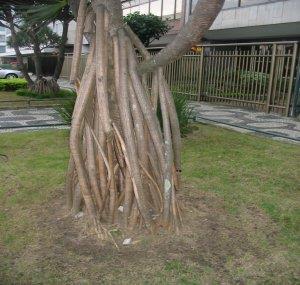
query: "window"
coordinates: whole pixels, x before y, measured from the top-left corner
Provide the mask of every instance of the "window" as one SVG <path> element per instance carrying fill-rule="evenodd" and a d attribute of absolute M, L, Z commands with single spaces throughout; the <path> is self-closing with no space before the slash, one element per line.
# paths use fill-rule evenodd
<path fill-rule="evenodd" d="M 150 6 L 150 13 L 155 15 L 157 16 L 161 16 L 161 10 L 162 4 L 162 0 L 158 0 L 154 1 L 151 1 Z"/>
<path fill-rule="evenodd" d="M 2 26 L 0 26 L 0 31 L 5 31 L 6 28 Z"/>
<path fill-rule="evenodd" d="M 176 19 L 180 18 L 182 2 L 182 0 L 132 0 L 123 3 L 123 15 L 127 15 L 130 13 L 139 12 L 142 14 L 146 14 L 151 13 L 157 16 L 161 16 L 165 18 L 172 19 Z"/>
<path fill-rule="evenodd" d="M 0 46 L 0 53 L 5 53 L 6 51 L 6 47 L 4 46 Z"/>
<path fill-rule="evenodd" d="M 227 9 L 240 7 L 256 5 L 261 4 L 263 4 L 275 2 L 281 1 L 283 0 L 225 0 L 224 4 L 223 9 Z M 193 11 L 194 8 L 198 0 L 190 0 L 191 5 L 190 6 L 191 11 L 189 12 Z"/>
<path fill-rule="evenodd" d="M 6 36 L 4 35 L 0 35 L 0 42 L 5 42 L 6 40 Z"/>
<path fill-rule="evenodd" d="M 239 0 L 226 0 L 224 4 L 223 9 L 235 8 L 239 6 Z"/>
<path fill-rule="evenodd" d="M 250 6 L 255 5 L 264 4 L 281 1 L 283 0 L 226 0 L 224 6 L 224 8 L 230 8 L 237 7 Z"/>
<path fill-rule="evenodd" d="M 178 19 L 181 17 L 182 4 L 182 0 L 176 0 L 176 9 L 175 13 L 176 11 L 175 18 Z"/>
<path fill-rule="evenodd" d="M 174 16 L 175 6 L 175 2 L 177 1 L 173 0 L 163 0 L 163 4 L 162 15 L 166 18 Z"/>
<path fill-rule="evenodd" d="M 253 5 L 262 4 L 276 2 L 276 0 L 239 0 L 238 3 L 239 1 L 238 5 L 239 3 L 239 7 Z"/>
<path fill-rule="evenodd" d="M 123 15 L 126 15 L 130 13 L 139 12 L 142 14 L 148 14 L 149 12 L 149 0 L 132 0 L 123 3 Z"/>

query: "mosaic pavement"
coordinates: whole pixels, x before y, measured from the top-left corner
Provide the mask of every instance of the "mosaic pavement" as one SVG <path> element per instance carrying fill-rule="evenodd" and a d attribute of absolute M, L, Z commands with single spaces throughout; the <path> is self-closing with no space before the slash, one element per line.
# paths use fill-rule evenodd
<path fill-rule="evenodd" d="M 260 112 L 255 112 L 242 109 L 225 106 L 217 105 L 201 102 L 192 102 L 190 103 L 194 110 L 196 121 L 213 124 L 222 127 L 229 128 L 236 131 L 244 133 L 258 133 L 272 138 L 278 140 L 286 141 L 286 140 L 300 143 L 300 121 L 297 121 L 291 118 L 282 117 L 275 114 L 268 114 Z M 7 110 L 0 110 L 0 132 L 7 132 L 29 130 L 35 130 L 47 128 L 68 128 L 68 126 L 64 126 L 62 121 L 58 112 L 52 108 L 33 108 L 29 109 Z"/>
<path fill-rule="evenodd" d="M 45 127 L 57 127 L 62 125 L 63 123 L 58 112 L 52 108 L 31 108 L 29 109 L 7 110 L 0 110 L 0 132 L 4 132 L 16 130 L 20 130 L 20 129 L 24 130 L 29 128 L 34 129 Z"/>
<path fill-rule="evenodd" d="M 212 104 L 201 102 L 192 102 L 190 103 L 194 110 L 196 121 L 209 123 L 213 123 L 217 125 L 224 126 L 226 125 L 235 130 L 248 133 L 251 132 L 257 132 L 276 139 L 281 140 L 288 139 L 300 142 L 300 121 L 274 114 L 269 114 L 261 112 L 248 111 L 248 110 Z"/>

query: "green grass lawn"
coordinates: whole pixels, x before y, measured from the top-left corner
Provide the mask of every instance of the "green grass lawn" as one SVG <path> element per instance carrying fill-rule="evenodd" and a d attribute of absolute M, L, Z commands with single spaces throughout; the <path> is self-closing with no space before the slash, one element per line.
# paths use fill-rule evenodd
<path fill-rule="evenodd" d="M 0 101 L 17 100 L 25 100 L 28 99 L 21 96 L 16 95 L 14 91 L 0 91 Z"/>
<path fill-rule="evenodd" d="M 220 284 L 300 284 L 299 274 L 300 176 L 300 145 L 287 144 L 202 124 L 198 130 L 184 139 L 183 160 L 183 188 L 179 194 L 184 212 L 184 224 L 181 235 L 162 233 L 150 236 L 139 234 L 132 234 L 137 243 L 129 247 L 121 247 L 119 251 L 109 243 L 103 244 L 90 235 L 81 222 L 69 216 L 64 206 L 64 197 L 63 190 L 68 159 L 68 131 L 58 130 L 20 133 L 0 134 L 0 153 L 8 156 L 8 162 L 0 159 L 0 284 Z"/>
<path fill-rule="evenodd" d="M 61 100 L 56 100 L 56 98 L 43 99 L 43 100 L 38 99 L 29 97 L 19 96 L 13 91 L 0 91 L 0 110 L 3 109 L 23 108 L 30 107 L 49 107 L 60 106 L 62 102 Z M 3 102 L 5 101 L 19 101 L 17 102 Z M 31 100 L 29 105 L 27 101 Z M 37 101 L 32 101 L 34 100 L 39 100 Z"/>

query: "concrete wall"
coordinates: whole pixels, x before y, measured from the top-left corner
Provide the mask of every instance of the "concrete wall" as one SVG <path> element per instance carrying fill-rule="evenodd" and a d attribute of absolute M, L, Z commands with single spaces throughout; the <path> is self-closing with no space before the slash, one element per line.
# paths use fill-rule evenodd
<path fill-rule="evenodd" d="M 299 27 L 300 23 L 300 0 L 242 0 L 243 7 L 238 7 L 238 0 L 225 0 L 224 8 L 223 9 L 218 16 L 207 35 L 207 39 L 216 40 L 241 39 L 272 38 L 279 38 L 300 37 L 300 31 Z M 69 25 L 68 40 L 68 44 L 73 46 L 75 39 L 75 34 L 76 24 L 73 20 Z M 171 34 L 154 43 L 159 45 L 164 44 L 170 41 L 169 37 L 173 38 L 173 32 Z M 196 4 L 197 0 L 182 0 L 186 2 L 186 15 L 188 15 L 191 8 L 190 5 L 192 3 Z M 53 30 L 59 34 L 62 32 L 62 24 L 58 22 L 54 24 Z M 87 41 L 84 39 L 83 53 L 87 51 Z M 226 36 L 222 30 L 226 30 L 227 35 Z"/>
<path fill-rule="evenodd" d="M 69 24 L 68 33 L 68 39 L 67 44 L 69 45 L 73 45 L 75 41 L 76 23 L 75 21 L 71 21 Z M 62 34 L 62 26 L 61 22 L 57 22 L 53 24 L 55 25 L 50 24 L 50 28 L 52 28 L 54 32 L 55 32 L 60 35 Z M 88 43 L 84 37 L 83 44 L 85 45 L 89 44 Z M 85 46 L 83 46 L 83 52 L 85 52 Z"/>
<path fill-rule="evenodd" d="M 210 30 L 224 29 L 254 26 L 267 25 L 289 23 L 296 22 L 300 22 L 300 0 L 281 0 L 283 1 L 270 2 L 270 3 L 255 5 L 251 5 L 243 7 L 224 9 L 221 11 Z"/>

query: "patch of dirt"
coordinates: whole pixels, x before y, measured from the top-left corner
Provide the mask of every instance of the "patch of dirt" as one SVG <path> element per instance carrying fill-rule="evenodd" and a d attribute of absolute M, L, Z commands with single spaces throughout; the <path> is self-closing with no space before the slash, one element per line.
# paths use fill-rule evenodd
<path fill-rule="evenodd" d="M 87 228 L 83 218 L 76 219 L 67 215 L 62 190 L 45 205 L 35 211 L 35 217 L 33 221 L 37 224 L 38 238 L 34 244 L 27 247 L 21 255 L 16 256 L 13 265 L 16 271 L 27 272 L 27 284 L 49 284 L 43 281 L 58 278 L 59 282 L 54 284 L 61 284 L 62 280 L 67 284 L 121 284 L 146 284 L 148 280 L 152 284 L 199 284 L 201 279 L 206 285 L 215 282 L 226 284 L 244 284 L 249 277 L 255 282 L 260 279 L 255 272 L 250 276 L 234 272 L 236 268 L 249 266 L 249 259 L 252 267 L 259 260 L 263 261 L 268 258 L 269 250 L 261 246 L 262 239 L 268 243 L 275 245 L 276 227 L 261 211 L 254 207 L 248 208 L 239 216 L 230 215 L 226 210 L 222 199 L 211 193 L 205 193 L 193 187 L 184 189 L 179 198 L 182 202 L 184 217 L 184 224 L 180 236 L 164 232 L 149 236 L 144 233 L 133 233 L 129 236 L 138 243 L 128 246 L 120 246 L 119 250 L 110 242 L 101 243 Z M 116 237 L 118 244 L 129 235 L 122 234 Z M 183 277 L 195 283 L 178 283 Z M 245 256 L 249 257 L 246 264 Z"/>

